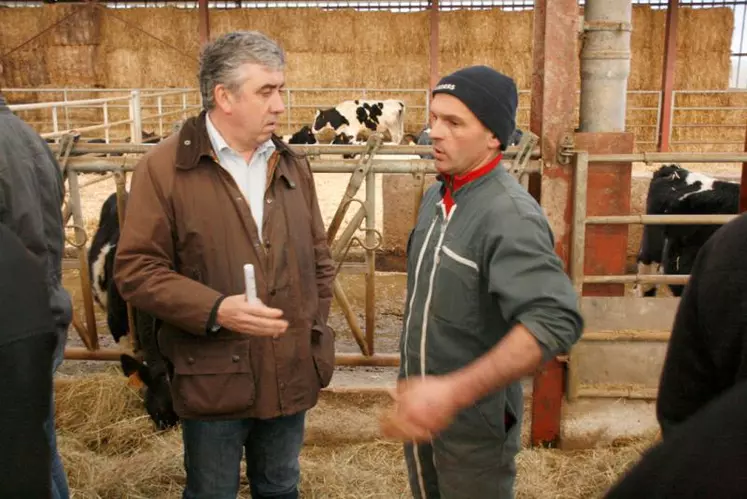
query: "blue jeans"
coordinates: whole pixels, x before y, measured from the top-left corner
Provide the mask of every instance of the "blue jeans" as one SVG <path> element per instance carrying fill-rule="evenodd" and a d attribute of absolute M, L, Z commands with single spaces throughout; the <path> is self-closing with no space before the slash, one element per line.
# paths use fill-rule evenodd
<path fill-rule="evenodd" d="M 247 477 L 250 482 L 252 498 L 297 499 L 300 474 L 299 456 L 304 439 L 305 410 L 296 414 L 267 420 L 251 419 L 216 421 L 181 420 L 184 445 L 184 462 L 187 478 L 183 499 L 234 499 L 238 496 L 240 481 L 240 468 L 242 456 L 246 451 Z"/>
<path fill-rule="evenodd" d="M 55 416 L 54 387 L 52 387 L 52 397 L 49 416 L 45 423 L 45 428 L 50 445 L 50 449 L 52 461 L 51 471 L 52 473 L 52 499 L 69 499 L 70 495 L 67 479 L 57 447 L 57 443 L 55 427 Z M 58 341 L 53 360 L 52 376 L 55 373 L 64 360 L 64 350 L 67 339 L 67 330 L 62 331 L 58 331 Z"/>

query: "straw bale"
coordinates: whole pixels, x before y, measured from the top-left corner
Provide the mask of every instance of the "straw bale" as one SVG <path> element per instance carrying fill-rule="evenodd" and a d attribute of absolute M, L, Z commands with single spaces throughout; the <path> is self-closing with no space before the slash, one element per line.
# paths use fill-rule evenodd
<path fill-rule="evenodd" d="M 102 72 L 107 75 L 105 87 L 114 88 L 143 87 L 195 87 L 198 64 L 197 14 L 184 9 L 170 8 L 148 9 L 118 9 L 114 11 L 117 18 L 106 14 L 102 20 L 102 30 L 106 35 L 101 42 L 99 64 L 103 65 Z M 165 44 L 132 27 L 133 25 L 163 41 Z M 125 24 L 120 18 L 131 24 Z"/>
<path fill-rule="evenodd" d="M 677 42 L 677 59 L 675 67 L 675 89 L 722 89 L 728 86 L 730 71 L 730 49 L 734 24 L 733 11 L 728 8 L 693 9 L 680 6 L 679 10 Z M 633 8 L 631 46 L 632 53 L 630 74 L 628 84 L 629 90 L 656 89 L 661 87 L 666 19 L 666 11 L 662 9 L 655 10 L 648 6 L 638 5 Z"/>
<path fill-rule="evenodd" d="M 213 37 L 233 29 L 260 29 L 280 42 L 288 53 L 288 85 L 294 87 L 334 87 L 426 88 L 429 81 L 429 13 L 356 12 L 351 10 L 324 11 L 317 9 L 213 10 L 211 14 L 211 33 Z M 129 22 L 129 26 L 97 9 L 85 7 L 69 23 L 34 42 L 37 48 L 61 45 L 99 44 L 101 49 L 94 64 L 101 64 L 101 84 L 107 87 L 195 85 L 196 56 L 199 50 L 196 10 L 169 8 L 116 9 L 113 14 Z M 520 89 L 529 89 L 532 71 L 532 12 L 491 9 L 480 11 L 448 11 L 440 14 L 440 75 L 467 64 L 487 63 L 514 76 Z M 729 8 L 693 9 L 681 7 L 680 12 L 676 88 L 724 88 L 728 82 L 730 44 L 734 15 Z M 632 58 L 629 89 L 654 89 L 660 86 L 665 12 L 637 5 L 633 10 Z M 40 9 L 7 9 L 0 23 L 0 36 L 4 46 L 20 43 L 27 35 L 48 25 L 74 7 L 46 5 Z M 50 71 L 48 80 L 56 85 L 70 85 L 69 74 Z M 136 26 L 186 53 L 187 58 L 131 26 Z M 83 67 L 79 74 L 96 74 L 92 69 Z M 88 60 L 80 60 L 79 66 L 91 66 Z M 387 29 L 371 29 L 372 25 Z"/>
<path fill-rule="evenodd" d="M 50 32 L 48 40 L 48 45 L 94 45 L 100 43 L 101 39 L 100 23 L 102 15 L 101 10 L 89 6 L 79 5 L 51 5 L 49 10 L 45 11 L 44 21 L 45 25 L 50 25 L 70 14 L 74 15 Z"/>
<path fill-rule="evenodd" d="M 533 34 L 533 11 L 520 11 L 512 12 L 499 9 L 492 9 L 485 11 L 453 11 L 440 13 L 439 44 L 440 55 L 439 74 L 445 75 L 461 67 L 472 64 L 487 64 L 514 77 L 519 89 L 529 89 L 531 85 Z"/>
<path fill-rule="evenodd" d="M 0 87 L 34 87 L 46 85 L 50 82 L 43 58 L 39 57 L 39 48 L 43 42 L 37 40 L 14 52 L 1 62 L 4 70 L 0 76 Z M 0 52 L 5 53 L 17 47 L 29 39 L 33 34 L 39 30 L 40 20 L 43 9 L 32 9 L 0 7 Z M 24 102 L 36 102 L 37 94 L 29 94 L 15 98 Z"/>
<path fill-rule="evenodd" d="M 50 74 L 54 74 L 68 82 L 70 87 L 84 87 L 98 84 L 100 77 L 97 71 L 98 47 L 95 45 L 55 45 L 47 47 L 43 54 L 46 61 L 46 69 Z"/>
<path fill-rule="evenodd" d="M 147 87 L 195 87 L 199 49 L 197 9 L 147 8 L 104 10 L 83 6 L 45 5 L 41 8 L 4 9 L 0 21 L 0 46 L 15 46 L 75 8 L 80 10 L 72 19 L 8 58 L 2 84 L 6 86 L 100 86 L 110 88 Z M 429 13 L 403 13 L 308 9 L 214 9 L 210 17 L 212 38 L 234 29 L 259 29 L 282 44 L 288 56 L 287 85 L 292 88 L 396 88 L 427 89 L 430 79 Z M 492 9 L 477 11 L 449 11 L 440 13 L 439 75 L 470 64 L 488 64 L 513 76 L 520 90 L 530 90 L 532 74 L 533 12 Z M 675 89 L 719 89 L 728 86 L 730 67 L 730 44 L 735 21 L 730 8 L 694 9 L 680 6 Z M 633 7 L 632 59 L 628 90 L 654 90 L 660 87 L 664 45 L 665 11 L 640 5 Z M 426 120 L 424 95 L 393 92 L 368 95 L 372 98 L 398 98 L 407 101 L 406 132 L 418 132 Z M 629 130 L 639 132 L 638 142 L 652 141 L 657 112 L 630 110 L 635 99 L 630 99 L 628 117 Z M 357 92 L 292 95 L 294 105 L 319 104 L 330 106 L 341 100 L 364 97 Z M 281 133 L 291 133 L 313 119 L 315 109 L 295 108 L 282 121 Z M 722 132 L 715 128 L 673 133 L 673 140 L 720 140 Z M 526 127 L 529 121 L 529 95 L 523 95 L 516 122 Z M 705 124 L 727 119 L 719 114 L 693 116 Z M 126 119 L 126 111 L 111 118 Z M 43 116 L 28 115 L 31 120 L 41 120 Z M 732 129 L 728 141 L 739 132 Z M 167 42 L 161 43 L 142 31 Z M 22 98 L 31 103 L 37 98 Z"/>
<path fill-rule="evenodd" d="M 2 53 L 8 51 L 26 41 L 38 31 L 44 17 L 47 7 L 43 8 L 18 8 L 0 7 L 0 36 L 0 46 L 3 47 Z M 51 24 L 48 20 L 45 24 Z"/>

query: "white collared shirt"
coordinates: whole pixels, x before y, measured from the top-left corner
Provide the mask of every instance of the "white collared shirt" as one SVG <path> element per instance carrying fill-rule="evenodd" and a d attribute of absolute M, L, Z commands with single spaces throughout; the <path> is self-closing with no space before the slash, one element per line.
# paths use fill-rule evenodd
<path fill-rule="evenodd" d="M 212 146 L 218 158 L 219 164 L 231 175 L 248 204 L 252 215 L 256 224 L 259 237 L 262 241 L 262 227 L 264 203 L 264 195 L 266 187 L 268 163 L 270 157 L 276 148 L 271 138 L 257 148 L 248 164 L 241 155 L 230 147 L 211 121 L 208 114 L 206 114 L 206 126 Z"/>

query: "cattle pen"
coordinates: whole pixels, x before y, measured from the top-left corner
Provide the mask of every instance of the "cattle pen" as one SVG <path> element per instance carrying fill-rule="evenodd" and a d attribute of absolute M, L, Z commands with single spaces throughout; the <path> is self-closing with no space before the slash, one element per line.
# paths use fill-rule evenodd
<path fill-rule="evenodd" d="M 14 48 L 0 51 L 6 79 L 0 82 L 14 112 L 27 119 L 49 143 L 65 175 L 68 196 L 63 207 L 68 245 L 63 263 L 63 283 L 73 296 L 74 316 L 63 367 L 55 382 L 62 453 L 76 497 L 179 497 L 184 481 L 179 431 L 154 431 L 140 395 L 118 367 L 121 353 L 140 354 L 131 312 L 126 344 L 113 344 L 94 299 L 87 252 L 102 195 L 115 191 L 120 225 L 126 219 L 128 182 L 142 156 L 158 145 L 146 143 L 178 132 L 179 122 L 203 108 L 193 77 L 195 56 L 203 42 L 237 26 L 255 26 L 287 44 L 290 64 L 283 134 L 312 123 L 315 110 L 348 98 L 400 99 L 407 102 L 406 132 L 421 130 L 428 122 L 431 89 L 441 76 L 461 65 L 484 62 L 513 75 L 520 90 L 517 124 L 525 133 L 522 142 L 506 150 L 504 164 L 538 202 L 551 225 L 556 250 L 578 294 L 585 327 L 581 341 L 524 379 L 523 448 L 517 459 L 517 498 L 597 498 L 659 438 L 655 409 L 659 378 L 679 297 L 633 297 L 630 287 L 636 284 L 687 284 L 689 275 L 650 275 L 631 270 L 631 246 L 637 247 L 635 228 L 668 225 L 722 225 L 738 215 L 647 215 L 637 188 L 650 185 L 640 171 L 671 162 L 708 168 L 728 164 L 731 176 L 741 167 L 741 213 L 747 206 L 747 98 L 744 41 L 729 44 L 747 25 L 747 0 L 397 0 L 395 8 L 378 0 L 277 0 L 277 5 L 243 0 L 153 1 L 100 0 L 82 5 L 38 5 L 59 27 L 31 9 L 1 9 L 0 41 Z M 425 190 L 437 180 L 431 146 L 385 144 L 376 132 L 362 145 L 289 145 L 308 156 L 321 198 L 327 238 L 337 269 L 329 325 L 336 334 L 336 374 L 310 413 L 302 460 L 301 496 L 335 499 L 409 497 L 400 444 L 381 440 L 378 415 L 388 407 L 399 364 L 398 348 L 405 306 L 404 247 Z M 26 41 L 30 26 L 46 29 L 51 41 L 41 47 L 43 63 L 33 66 Z M 346 47 L 341 26 L 367 35 Z M 240 497 L 250 497 L 246 478 L 242 477 Z M 382 29 L 365 29 L 364 19 Z M 501 28 L 512 36 L 495 37 Z"/>
<path fill-rule="evenodd" d="M 655 399 L 655 382 L 677 301 L 670 298 L 598 297 L 581 296 L 581 305 L 587 324 L 582 340 L 570 354 L 559 359 L 567 371 L 567 385 L 564 390 L 568 403 L 598 399 L 649 403 Z M 418 203 L 424 184 L 424 176 L 436 174 L 432 160 L 394 159 L 374 160 L 376 152 L 397 155 L 428 152 L 428 147 L 382 146 L 373 138 L 368 146 L 306 146 L 299 148 L 311 156 L 314 174 L 341 173 L 351 175 L 328 232 L 340 271 L 368 274 L 373 269 L 379 234 L 366 228 L 375 226 L 373 205 L 376 176 L 407 175 L 415 187 L 413 204 Z M 688 276 L 587 275 L 582 264 L 585 258 L 586 232 L 590 226 L 637 223 L 725 223 L 734 216 L 588 216 L 586 203 L 589 170 L 607 161 L 746 162 L 747 154 L 634 154 L 590 154 L 584 150 L 568 151 L 570 165 L 574 166 L 574 186 L 571 276 L 580 296 L 583 284 L 649 282 L 685 282 Z M 311 421 L 309 443 L 326 446 L 335 441 L 358 441 L 356 460 L 390 462 L 398 452 L 397 448 L 382 442 L 365 444 L 368 438 L 375 438 L 374 415 L 386 403 L 384 389 L 377 387 L 354 386 L 327 389 L 319 410 Z M 70 203 L 79 246 L 84 236 L 81 230 L 79 174 L 114 173 L 118 197 L 123 205 L 125 176 L 131 173 L 140 156 L 153 146 L 140 144 L 79 144 L 67 151 L 88 154 L 128 154 L 124 158 L 75 156 L 62 159 L 70 186 Z M 376 353 L 372 348 L 376 327 L 375 279 L 365 279 L 365 327 L 358 326 L 342 285 L 336 285 L 335 297 L 344 312 L 349 327 L 361 354 L 337 354 L 337 366 L 398 366 L 398 356 Z M 67 348 L 67 359 L 118 360 L 121 349 L 100 349 L 96 342 L 96 319 L 76 326 L 81 336 L 89 336 L 84 348 Z M 93 375 L 87 384 L 72 388 L 60 387 L 63 404 L 91 405 L 81 398 L 90 390 L 121 391 L 110 378 Z M 344 263 L 345 248 L 355 239 L 354 233 L 361 225 L 368 236 L 358 241 L 367 259 L 362 263 Z M 616 443 L 625 460 L 635 459 L 652 441 L 645 433 L 641 440 L 632 440 L 632 444 Z M 366 183 L 364 201 L 347 225 L 341 223 L 346 210 L 362 183 Z M 536 148 L 527 154 L 525 172 L 537 173 L 541 166 Z M 364 153 L 359 160 L 315 159 L 318 154 Z M 339 412 L 346 399 L 367 408 L 364 412 L 341 416 Z M 584 491 L 593 475 L 577 476 L 576 497 L 588 497 Z M 115 432 L 112 438 L 150 448 L 137 433 L 127 438 Z M 606 454 L 597 449 L 598 455 L 611 460 L 606 466 L 621 466 L 619 454 Z M 126 413 L 137 411 L 135 399 L 125 393 Z M 313 490 L 318 490 L 321 498 L 333 485 L 306 484 Z M 508 162 L 522 158 L 520 149 L 512 148 L 507 155 Z M 545 489 L 532 489 L 533 485 L 521 485 L 533 491 L 528 497 L 541 497 Z M 102 431 L 78 422 L 77 431 Z M 58 154 L 66 151 L 64 137 L 62 143 L 51 147 Z M 338 452 L 333 459 L 347 460 L 354 457 Z M 71 416 L 66 416 L 63 427 L 74 424 Z M 313 453 L 305 463 L 315 467 Z M 332 412 L 343 419 L 329 422 Z M 81 289 L 89 285 L 81 273 Z M 528 452 L 523 459 L 541 459 Z M 520 466 L 532 466 L 531 462 L 519 460 Z M 78 260 L 82 266 L 85 256 L 81 250 Z M 597 461 L 587 463 L 591 467 L 603 466 Z M 544 461 L 554 454 L 538 454 Z M 402 471 L 394 469 L 388 472 L 396 476 Z M 595 445 L 588 441 L 576 446 Z M 87 307 L 94 307 L 89 297 Z M 527 403 L 537 403 L 533 396 Z"/>

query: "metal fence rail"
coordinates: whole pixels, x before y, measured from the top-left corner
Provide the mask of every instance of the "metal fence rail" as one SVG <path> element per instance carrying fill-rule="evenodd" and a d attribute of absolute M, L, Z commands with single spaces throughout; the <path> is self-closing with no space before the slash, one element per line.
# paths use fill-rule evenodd
<path fill-rule="evenodd" d="M 34 111 L 51 111 L 51 131 L 47 127 L 50 122 L 24 119 L 34 126 L 42 137 L 48 139 L 57 139 L 69 133 L 76 132 L 85 136 L 93 132 L 101 131 L 106 143 L 110 142 L 112 130 L 129 131 L 130 140 L 135 143 L 141 142 L 144 123 L 151 123 L 158 136 L 163 136 L 165 131 L 170 132 L 170 127 L 164 128 L 165 118 L 180 115 L 183 120 L 201 107 L 189 104 L 190 97 L 196 93 L 194 89 L 152 91 L 130 90 L 124 95 L 101 98 L 69 100 L 68 95 L 73 91 L 65 89 L 63 100 L 23 104 L 12 104 L 8 106 L 14 113 L 20 113 L 22 118 L 27 118 L 22 113 Z M 100 116 L 100 119 L 77 119 L 72 116 L 73 111 L 85 110 L 90 115 Z M 143 116 L 143 109 L 155 109 L 156 112 Z M 39 91 L 54 93 L 58 89 L 39 89 Z M 121 92 L 111 88 L 107 93 Z M 21 89 L 9 89 L 9 91 L 21 91 Z M 113 115 L 120 119 L 112 119 Z M 166 101 L 176 101 L 171 104 Z"/>
<path fill-rule="evenodd" d="M 398 365 L 399 355 L 377 355 L 374 350 L 375 312 L 375 252 L 378 246 L 375 207 L 377 174 L 415 174 L 414 181 L 424 175 L 436 173 L 433 160 L 409 159 L 376 159 L 376 154 L 398 155 L 405 154 L 432 153 L 431 146 L 413 146 L 377 145 L 369 151 L 372 140 L 381 136 L 375 133 L 369 140 L 369 144 L 352 146 L 330 145 L 290 146 L 298 151 L 310 154 L 311 169 L 315 173 L 351 173 L 350 182 L 328 230 L 328 237 L 333 255 L 342 261 L 358 229 L 365 232 L 364 250 L 366 255 L 365 328 L 361 328 L 339 283 L 335 282 L 334 295 L 343 312 L 354 338 L 360 347 L 362 355 L 339 355 L 336 365 Z M 80 270 L 80 283 L 83 290 L 84 324 L 77 320 L 78 311 L 74 311 L 74 326 L 87 348 L 66 348 L 66 358 L 92 360 L 118 360 L 120 350 L 99 349 L 93 299 L 90 291 L 91 285 L 85 248 L 87 237 L 83 228 L 81 189 L 79 178 L 80 173 L 114 173 L 118 206 L 124 207 L 126 173 L 134 170 L 140 156 L 154 146 L 150 144 L 97 144 L 75 143 L 71 152 L 81 153 L 98 152 L 130 154 L 139 155 L 116 158 L 82 156 L 68 157 L 65 165 L 68 177 L 70 198 L 68 204 L 72 207 L 73 225 L 76 236 L 75 244 Z M 348 227 L 342 229 L 341 224 L 350 204 L 348 199 L 354 197 L 364 180 L 366 184 L 364 201 Z M 332 160 L 315 158 L 320 154 L 343 154 L 355 153 L 362 154 L 358 160 Z M 539 150 L 529 152 L 529 170 L 539 172 Z M 527 157 L 516 147 L 510 147 L 503 155 L 508 160 Z M 64 146 L 50 143 L 50 148 L 57 153 Z M 416 187 L 414 197 L 422 196 L 423 185 L 420 181 L 420 192 Z M 135 345 L 134 329 L 131 325 L 131 343 Z M 124 216 L 124 210 L 119 210 L 120 224 Z"/>
<path fill-rule="evenodd" d="M 610 216 L 587 216 L 588 175 L 591 163 L 629 162 L 640 161 L 696 163 L 718 162 L 747 163 L 747 153 L 712 153 L 686 154 L 664 153 L 624 154 L 596 154 L 592 155 L 585 151 L 576 151 L 575 156 L 575 178 L 573 196 L 572 234 L 570 272 L 572 281 L 580 300 L 583 298 L 583 284 L 640 283 L 673 284 L 687 284 L 690 275 L 648 275 L 644 274 L 624 275 L 585 275 L 584 268 L 586 248 L 586 228 L 591 225 L 625 225 L 629 224 L 660 225 L 668 224 L 713 225 L 727 223 L 739 215 L 632 215 Z M 579 389 L 578 372 L 578 353 L 573 351 L 569 354 L 567 397 L 570 401 L 582 397 L 620 397 L 648 399 L 656 398 L 656 394 L 650 390 L 644 390 L 639 393 L 635 390 L 619 390 L 613 391 L 587 388 Z M 581 341 L 626 341 L 625 337 L 618 334 L 594 337 L 595 332 L 582 335 Z M 641 335 L 635 340 L 668 341 L 669 335 Z"/>
<path fill-rule="evenodd" d="M 185 116 L 202 108 L 197 88 L 120 88 L 102 89 L 80 88 L 5 88 L 0 91 L 11 97 L 15 93 L 44 95 L 57 100 L 51 115 L 39 121 L 26 120 L 46 135 L 50 130 L 56 133 L 75 128 L 89 132 L 103 129 L 108 143 L 107 127 L 93 128 L 93 126 L 107 124 L 106 114 L 127 113 L 130 105 L 121 101 L 136 91 L 141 93 L 140 111 L 155 110 L 156 114 L 141 119 L 141 131 L 144 123 L 150 123 L 160 136 L 164 133 L 163 117 L 180 115 Z M 670 129 L 664 131 L 674 149 L 711 148 L 741 150 L 744 143 L 745 121 L 747 114 L 747 89 L 725 90 L 677 90 L 672 93 L 672 120 Z M 332 107 L 345 99 L 384 99 L 394 97 L 406 100 L 406 120 L 410 128 L 418 130 L 428 122 L 430 101 L 428 88 L 377 88 L 355 87 L 326 88 L 300 87 L 286 89 L 284 96 L 286 111 L 283 122 L 283 133 L 291 134 L 303 126 L 312 124 L 315 109 Z M 626 129 L 634 133 L 636 147 L 642 151 L 655 150 L 661 119 L 662 92 L 655 90 L 629 90 L 627 94 Z M 76 106 L 72 101 L 82 101 L 81 96 L 118 94 L 119 100 L 103 104 L 100 120 L 87 118 L 75 119 L 72 115 Z M 528 128 L 531 90 L 521 90 L 516 123 L 521 128 Z M 721 118 L 703 119 L 703 112 L 712 117 L 718 112 Z M 182 95 L 181 101 L 174 101 L 173 95 Z M 693 100 L 710 104 L 688 104 Z M 121 125 L 126 124 L 121 117 L 116 119 Z M 697 138 L 705 133 L 706 138 Z M 153 98 L 146 100 L 146 94 Z"/>

